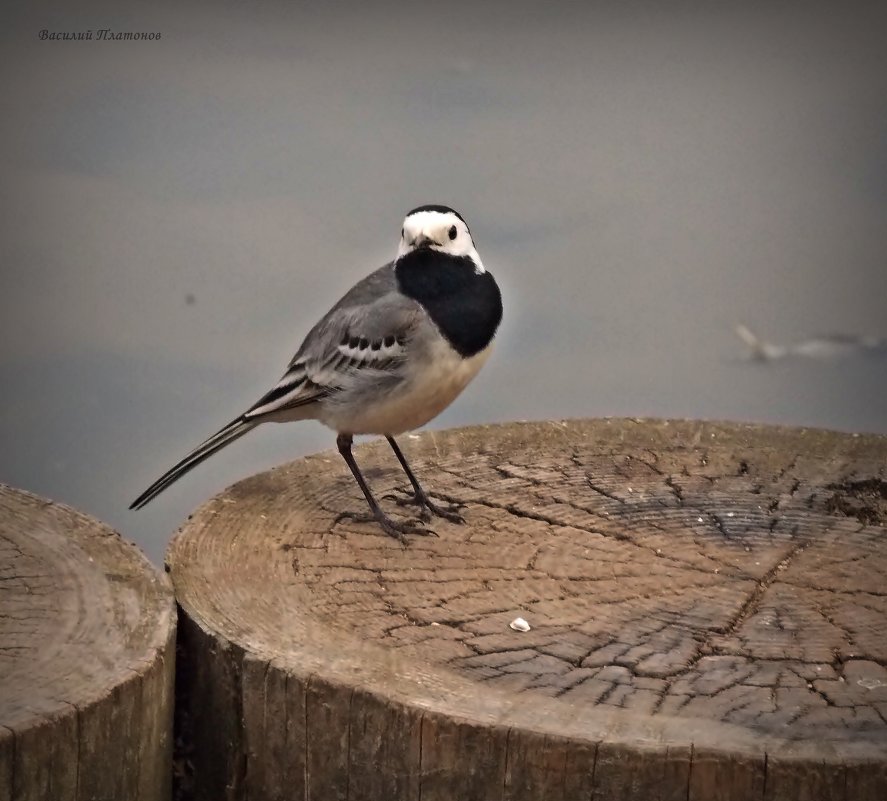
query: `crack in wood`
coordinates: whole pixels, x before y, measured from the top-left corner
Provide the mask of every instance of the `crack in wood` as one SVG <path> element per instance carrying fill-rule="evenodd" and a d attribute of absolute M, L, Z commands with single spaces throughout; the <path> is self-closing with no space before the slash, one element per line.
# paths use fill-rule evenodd
<path fill-rule="evenodd" d="M 802 541 L 796 543 L 785 557 L 771 568 L 761 579 L 740 608 L 735 616 L 729 623 L 723 632 L 724 635 L 732 635 L 749 618 L 756 613 L 763 597 L 781 571 L 786 570 L 796 555 L 800 553 L 807 547 L 808 543 Z"/>

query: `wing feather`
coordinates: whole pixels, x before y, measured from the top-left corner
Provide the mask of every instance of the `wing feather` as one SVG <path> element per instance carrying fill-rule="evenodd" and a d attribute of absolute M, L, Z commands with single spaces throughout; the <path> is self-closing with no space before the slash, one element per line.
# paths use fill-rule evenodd
<path fill-rule="evenodd" d="M 257 421 L 266 416 L 275 415 L 318 401 L 352 387 L 364 379 L 370 381 L 383 377 L 391 378 L 403 362 L 416 326 L 424 312 L 418 304 L 397 291 L 392 265 L 387 265 L 360 282 L 311 330 L 278 383 L 246 412 L 245 419 Z"/>

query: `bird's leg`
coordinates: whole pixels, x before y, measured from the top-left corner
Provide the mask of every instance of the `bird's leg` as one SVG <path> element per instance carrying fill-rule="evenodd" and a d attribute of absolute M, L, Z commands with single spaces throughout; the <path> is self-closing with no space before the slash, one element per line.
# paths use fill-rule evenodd
<path fill-rule="evenodd" d="M 428 520 L 431 513 L 457 523 L 465 523 L 464 518 L 457 512 L 458 506 L 441 507 L 433 502 L 421 486 L 408 464 L 398 445 L 392 436 L 385 436 L 408 478 L 412 486 L 414 495 L 404 498 L 395 498 L 396 502 L 401 505 L 409 504 L 418 505 L 421 510 L 420 515 L 423 520 Z"/>
<path fill-rule="evenodd" d="M 385 515 L 372 494 L 352 454 L 352 448 L 353 436 L 346 434 L 339 434 L 336 441 L 338 449 L 347 464 L 363 493 L 370 508 L 371 515 L 359 515 L 347 512 L 340 513 L 337 517 L 335 522 L 347 518 L 361 522 L 377 522 L 386 533 L 406 544 L 405 534 L 435 535 L 433 532 L 418 525 L 407 522 L 397 522 Z"/>

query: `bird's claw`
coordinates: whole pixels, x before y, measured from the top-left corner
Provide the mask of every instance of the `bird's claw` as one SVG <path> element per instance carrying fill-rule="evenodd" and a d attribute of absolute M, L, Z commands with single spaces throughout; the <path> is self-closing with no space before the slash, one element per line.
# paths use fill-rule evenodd
<path fill-rule="evenodd" d="M 393 500 L 398 506 L 416 506 L 420 507 L 419 518 L 425 522 L 430 520 L 432 514 L 458 524 L 465 524 L 465 519 L 457 510 L 462 505 L 441 506 L 435 503 L 426 495 L 421 495 L 417 493 L 412 493 L 405 496 L 391 493 L 382 497 Z"/>
<path fill-rule="evenodd" d="M 334 521 L 334 526 L 344 519 L 360 523 L 377 523 L 385 533 L 407 546 L 406 534 L 412 534 L 422 536 L 438 536 L 434 531 L 421 525 L 417 522 L 405 521 L 395 521 L 383 513 L 375 514 L 365 514 L 346 512 L 338 513 Z"/>

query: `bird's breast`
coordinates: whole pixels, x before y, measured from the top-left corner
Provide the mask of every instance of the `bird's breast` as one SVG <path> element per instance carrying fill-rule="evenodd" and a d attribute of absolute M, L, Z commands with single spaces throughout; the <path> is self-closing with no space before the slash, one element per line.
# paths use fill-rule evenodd
<path fill-rule="evenodd" d="M 359 401 L 354 396 L 346 403 L 338 403 L 336 399 L 326 405 L 320 419 L 325 424 L 337 431 L 358 434 L 396 435 L 423 426 L 449 406 L 475 376 L 489 356 L 492 345 L 467 358 L 462 357 L 443 339 L 437 338 L 424 354 L 420 362 L 416 362 L 402 381 L 385 393 L 366 392 Z"/>

